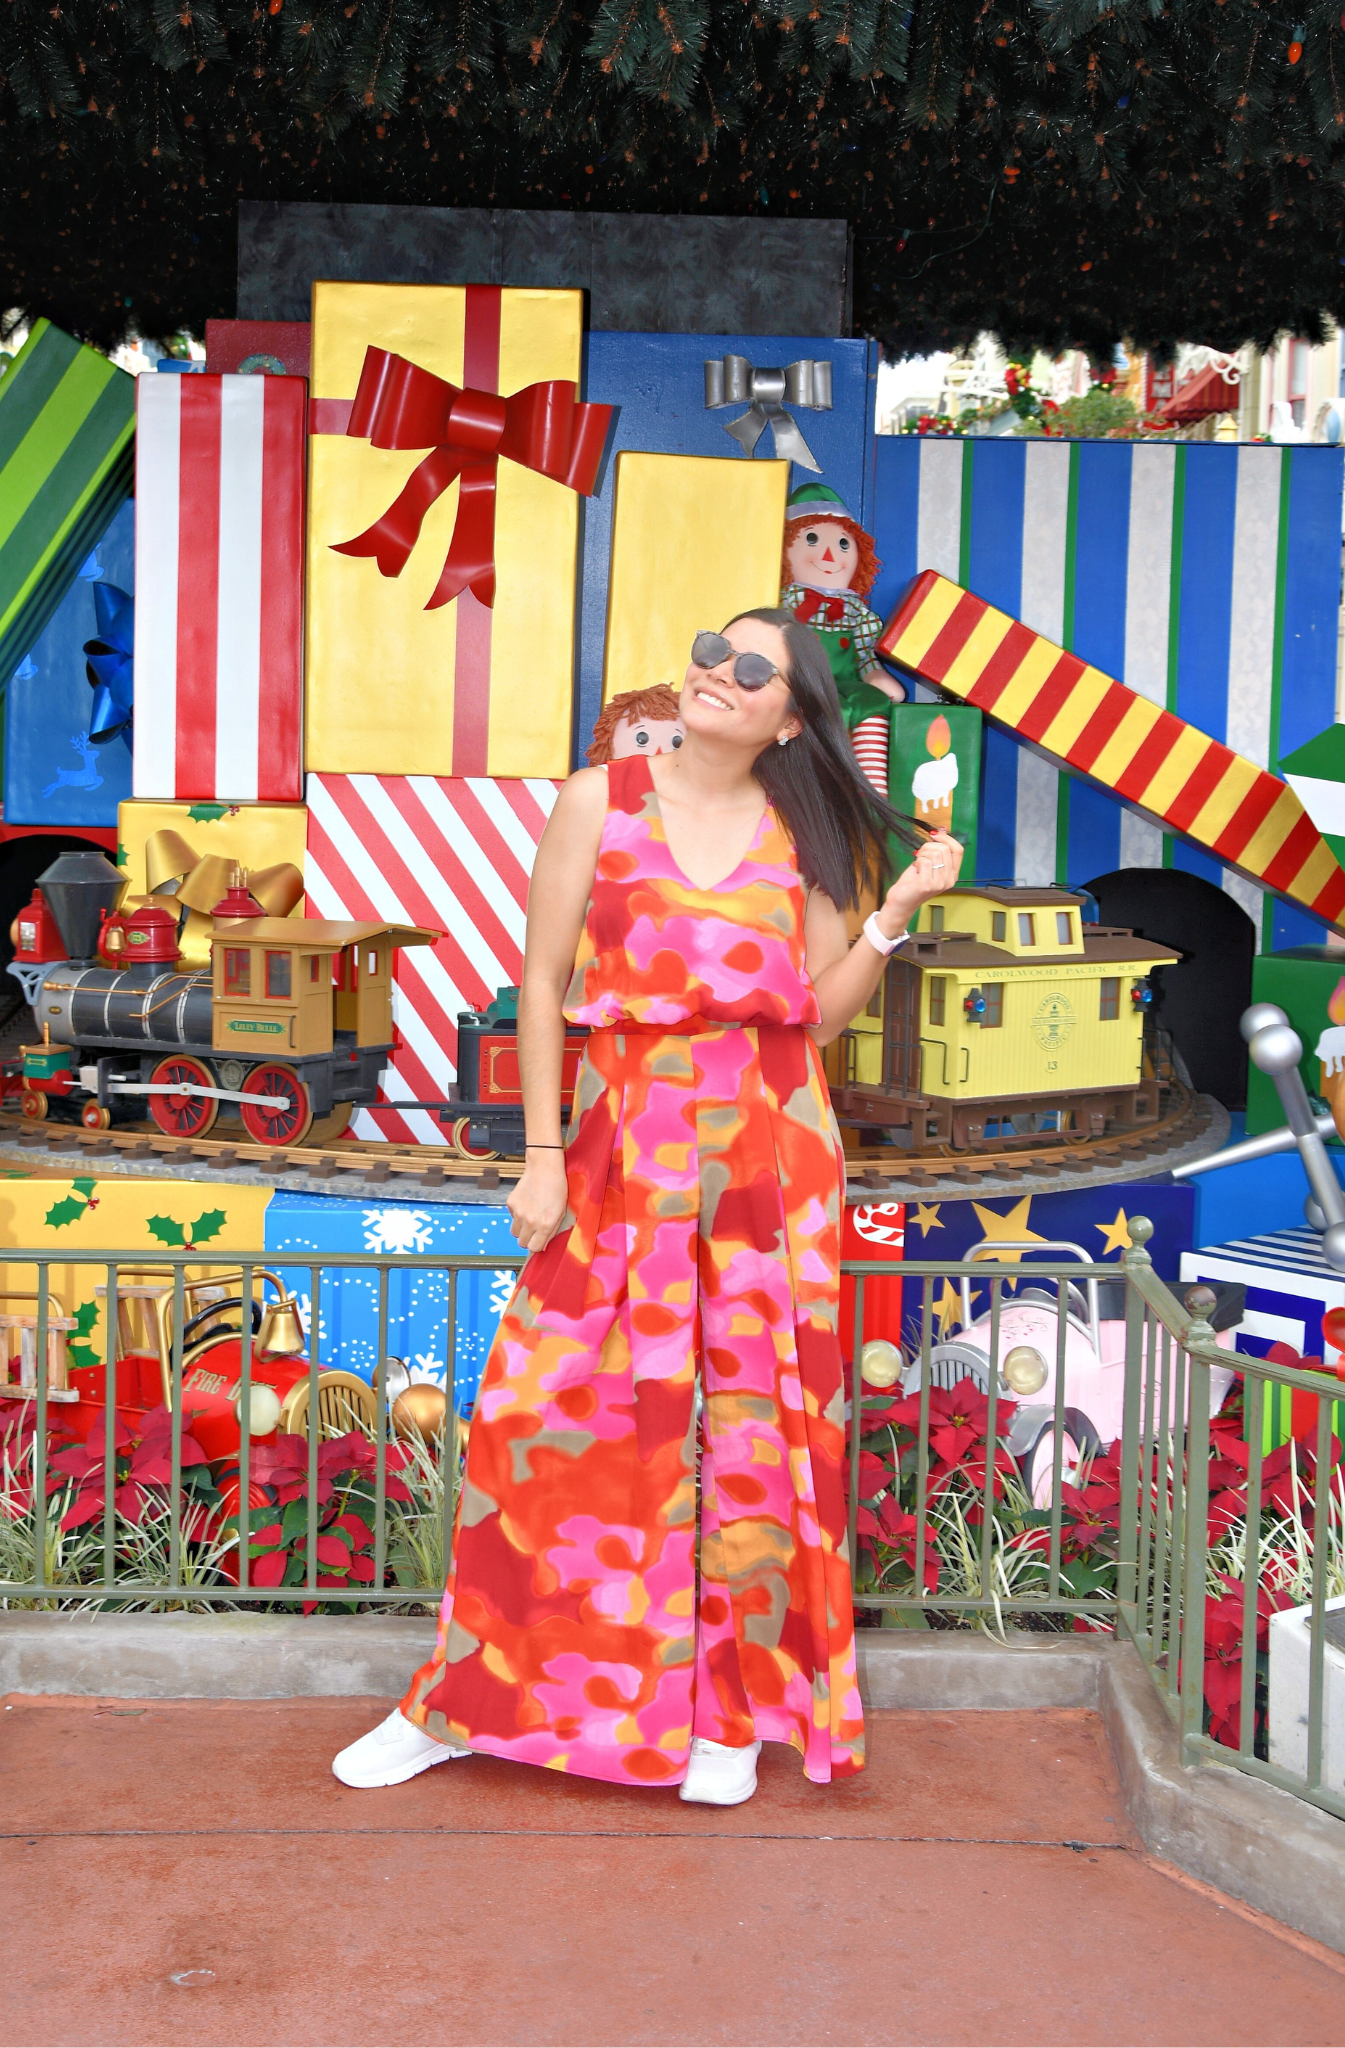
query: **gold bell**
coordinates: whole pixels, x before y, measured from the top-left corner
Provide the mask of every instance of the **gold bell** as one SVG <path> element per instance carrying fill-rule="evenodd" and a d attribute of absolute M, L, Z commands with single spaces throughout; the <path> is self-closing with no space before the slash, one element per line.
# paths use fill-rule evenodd
<path fill-rule="evenodd" d="M 291 1295 L 283 1294 L 266 1306 L 255 1342 L 255 1348 L 258 1353 L 290 1357 L 301 1355 L 305 1351 L 306 1341 L 297 1303 Z"/>

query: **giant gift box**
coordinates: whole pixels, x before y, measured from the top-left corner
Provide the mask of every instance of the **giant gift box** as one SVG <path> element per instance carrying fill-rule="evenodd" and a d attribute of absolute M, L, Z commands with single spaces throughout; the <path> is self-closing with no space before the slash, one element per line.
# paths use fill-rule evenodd
<path fill-rule="evenodd" d="M 371 1382 L 377 1365 L 379 1278 L 377 1270 L 347 1271 L 321 1267 L 322 1254 L 518 1255 L 507 1212 L 502 1207 L 456 1203 L 367 1202 L 343 1197 L 312 1196 L 280 1190 L 273 1196 L 265 1216 L 265 1250 L 299 1301 L 304 1330 L 311 1332 L 321 1367 L 353 1372 Z M 412 1379 L 445 1387 L 452 1362 L 454 1407 L 470 1409 L 499 1318 L 513 1289 L 515 1271 L 506 1267 L 462 1271 L 457 1275 L 452 1360 L 449 1356 L 450 1278 L 444 1269 L 394 1271 L 389 1277 L 386 1349 L 405 1363 Z M 318 1271 L 318 1315 L 313 1325 L 313 1273 Z"/>
<path fill-rule="evenodd" d="M 628 452 L 618 456 L 609 581 L 604 701 L 619 693 L 666 684 L 680 690 L 696 632 L 705 628 L 716 631 L 739 611 L 777 604 L 789 465 L 781 461 L 748 463 Z"/>
<path fill-rule="evenodd" d="M 612 439 L 613 458 L 627 450 L 742 464 L 793 457 L 792 483 L 819 481 L 834 489 L 862 526 L 869 528 L 872 508 L 874 398 L 879 350 L 873 341 L 793 336 L 597 331 L 586 338 L 587 397 L 617 407 Z M 618 461 L 609 462 L 584 516 L 578 730 L 581 754 L 603 698 L 604 655 Z M 688 508 L 684 537 L 689 548 L 711 553 L 718 506 L 708 490 Z M 727 361 L 739 374 L 724 380 L 725 403 L 708 403 L 720 391 L 707 388 L 707 370 L 722 370 Z M 726 621 L 709 606 L 697 623 L 717 628 Z M 728 400 L 727 392 L 746 383 L 744 396 Z M 821 369 L 826 377 L 790 375 Z M 761 602 L 777 602 L 778 586 Z M 779 400 L 763 395 L 769 389 L 782 393 Z"/>
<path fill-rule="evenodd" d="M 437 929 L 445 935 L 432 946 L 397 953 L 393 1013 L 399 1042 L 386 1071 L 384 1091 L 390 1101 L 444 1101 L 455 1079 L 457 1013 L 486 1006 L 499 989 L 521 980 L 527 891 L 535 853 L 559 784 L 550 780 L 315 774 L 308 777 L 308 832 L 305 884 L 311 914 L 327 919 L 374 918 Z M 355 1113 L 353 1135 L 442 1144 L 448 1132 L 432 1112 L 379 1108 Z"/>
<path fill-rule="evenodd" d="M 104 642 L 110 663 L 131 651 L 133 608 L 122 603 L 134 590 L 134 503 L 123 499 L 43 632 L 9 678 L 5 715 L 4 818 L 7 825 L 115 827 L 119 803 L 131 794 L 132 760 L 128 730 L 95 745 L 90 730 L 95 698 L 88 679 L 85 646 L 110 625 L 115 639 Z"/>
<path fill-rule="evenodd" d="M 611 409 L 577 403 L 582 347 L 582 293 L 478 286 L 395 286 L 318 282 L 313 289 L 306 766 L 320 772 L 562 776 L 570 765 L 579 504 L 597 480 Z"/>
<path fill-rule="evenodd" d="M 1319 1235 L 1307 1227 L 1265 1233 L 1185 1252 L 1181 1260 L 1181 1281 L 1186 1284 L 1202 1280 L 1239 1282 L 1247 1287 L 1246 1309 L 1236 1338 L 1237 1350 L 1264 1358 L 1275 1343 L 1286 1344 L 1305 1359 L 1320 1361 L 1324 1355 L 1322 1319 L 1328 1310 L 1345 1306 L 1345 1277 L 1324 1259 Z M 1299 1395 L 1295 1401 L 1290 1388 L 1266 1385 L 1263 1434 L 1266 1447 L 1287 1441 L 1291 1433 L 1316 1424 L 1316 1397 Z M 1336 1403 L 1332 1430 L 1345 1436 L 1345 1403 Z"/>
<path fill-rule="evenodd" d="M 139 379 L 137 409 L 137 623 L 134 791 L 137 798 L 293 801 L 301 795 L 305 386 L 301 378 L 194 375 Z"/>
<path fill-rule="evenodd" d="M 1343 453 L 1324 446 L 1187 445 L 879 435 L 876 444 L 875 536 L 883 567 L 869 602 L 886 619 L 917 572 L 934 569 L 1253 763 L 1277 773 L 1284 759 L 1335 717 Z M 1229 866 L 1120 804 L 1107 790 L 1077 779 L 1007 732 L 987 729 L 978 873 L 1077 886 L 1122 868 L 1178 866 L 1222 886 L 1259 919 L 1263 892 Z M 1312 936 L 1306 915 L 1283 909 L 1266 944 L 1303 943 Z"/>
<path fill-rule="evenodd" d="M 75 1328 L 67 1334 L 67 1358 L 76 1370 L 104 1363 L 107 1340 L 105 1305 L 106 1264 L 69 1264 L 62 1252 L 110 1252 L 141 1246 L 144 1265 L 154 1264 L 154 1254 L 198 1247 L 212 1258 L 256 1254 L 263 1241 L 264 1218 L 271 1191 L 265 1187 L 123 1175 L 101 1178 L 91 1175 L 57 1179 L 9 1180 L 0 1193 L 0 1248 L 33 1250 L 52 1260 L 46 1271 L 55 1311 L 73 1321 Z M 0 1284 L 21 1296 L 36 1292 L 36 1268 L 8 1264 Z M 0 1292 L 0 1309 L 12 1313 L 33 1313 L 33 1303 Z M 187 1265 L 188 1277 L 203 1277 L 208 1268 Z M 0 1338 L 16 1350 L 13 1332 Z"/>
<path fill-rule="evenodd" d="M 174 881 L 186 890 L 188 877 L 197 877 L 201 886 L 192 890 L 191 914 L 182 941 L 184 963 L 194 968 L 209 964 L 210 897 L 227 885 L 229 870 L 236 864 L 248 871 L 266 904 L 272 903 L 272 892 L 261 878 L 280 866 L 303 872 L 306 812 L 302 805 L 244 805 L 207 802 L 171 804 L 131 801 L 121 804 L 118 819 L 118 866 L 128 875 L 127 902 Z M 274 905 L 273 914 L 287 914 L 283 904 L 293 901 L 295 914 L 302 914 L 302 899 L 295 901 L 291 890 Z"/>
<path fill-rule="evenodd" d="M 136 380 L 47 322 L 39 319 L 0 384 L 0 678 L 7 679 L 35 644 L 130 485 Z"/>

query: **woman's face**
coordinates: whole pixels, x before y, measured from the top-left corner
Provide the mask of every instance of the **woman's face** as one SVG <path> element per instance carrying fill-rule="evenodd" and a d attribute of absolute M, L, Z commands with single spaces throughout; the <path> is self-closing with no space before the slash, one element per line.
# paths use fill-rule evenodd
<path fill-rule="evenodd" d="M 725 740 L 755 755 L 785 732 L 792 738 L 801 730 L 801 723 L 791 705 L 787 680 L 788 647 L 781 629 L 758 619 L 737 619 L 723 631 L 734 652 L 721 663 L 706 670 L 693 661 L 688 667 L 680 699 L 682 719 L 688 733 Z M 748 652 L 762 654 L 776 666 L 777 674 L 760 690 L 744 690 L 733 678 L 733 655 Z"/>

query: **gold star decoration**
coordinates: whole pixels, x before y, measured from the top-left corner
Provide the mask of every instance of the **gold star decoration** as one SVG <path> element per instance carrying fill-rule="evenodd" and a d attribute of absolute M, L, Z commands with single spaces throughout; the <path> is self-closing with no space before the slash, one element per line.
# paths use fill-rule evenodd
<path fill-rule="evenodd" d="M 1112 1252 L 1131 1248 L 1128 1219 L 1123 1208 L 1119 1207 L 1115 1218 L 1111 1224 L 1104 1223 L 1093 1226 L 1104 1238 L 1102 1257 Z"/>
<path fill-rule="evenodd" d="M 975 1260 L 995 1260 L 997 1256 L 994 1246 L 1001 1243 L 1018 1241 L 1047 1242 L 1030 1228 L 1028 1222 L 1032 1196 L 1023 1196 L 1008 1212 L 1002 1214 L 979 1203 L 972 1204 L 983 1230 L 985 1243 L 970 1255 Z M 1008 1277 L 1004 1283 L 1005 1291 L 1011 1290 L 1018 1284 L 1016 1277 Z M 1014 1259 L 1020 1255 L 1013 1253 L 1004 1253 L 1005 1258 Z"/>
<path fill-rule="evenodd" d="M 915 1213 L 912 1221 L 914 1226 L 919 1227 L 923 1234 L 927 1236 L 936 1228 L 945 1228 L 939 1219 L 940 1203 L 928 1204 L 921 1202 L 916 1205 Z"/>
<path fill-rule="evenodd" d="M 937 1324 L 940 1341 L 946 1336 L 951 1323 L 955 1328 L 962 1324 L 963 1308 L 960 1291 L 949 1278 L 945 1277 L 941 1294 L 933 1304 L 933 1317 Z"/>

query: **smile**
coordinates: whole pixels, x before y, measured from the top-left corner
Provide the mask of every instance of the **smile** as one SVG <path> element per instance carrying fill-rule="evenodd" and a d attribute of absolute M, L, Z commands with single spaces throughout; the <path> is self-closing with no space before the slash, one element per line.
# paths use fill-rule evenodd
<path fill-rule="evenodd" d="M 697 700 L 710 704 L 723 711 L 728 711 L 733 708 L 727 701 L 701 688 L 697 688 L 695 692 Z"/>

